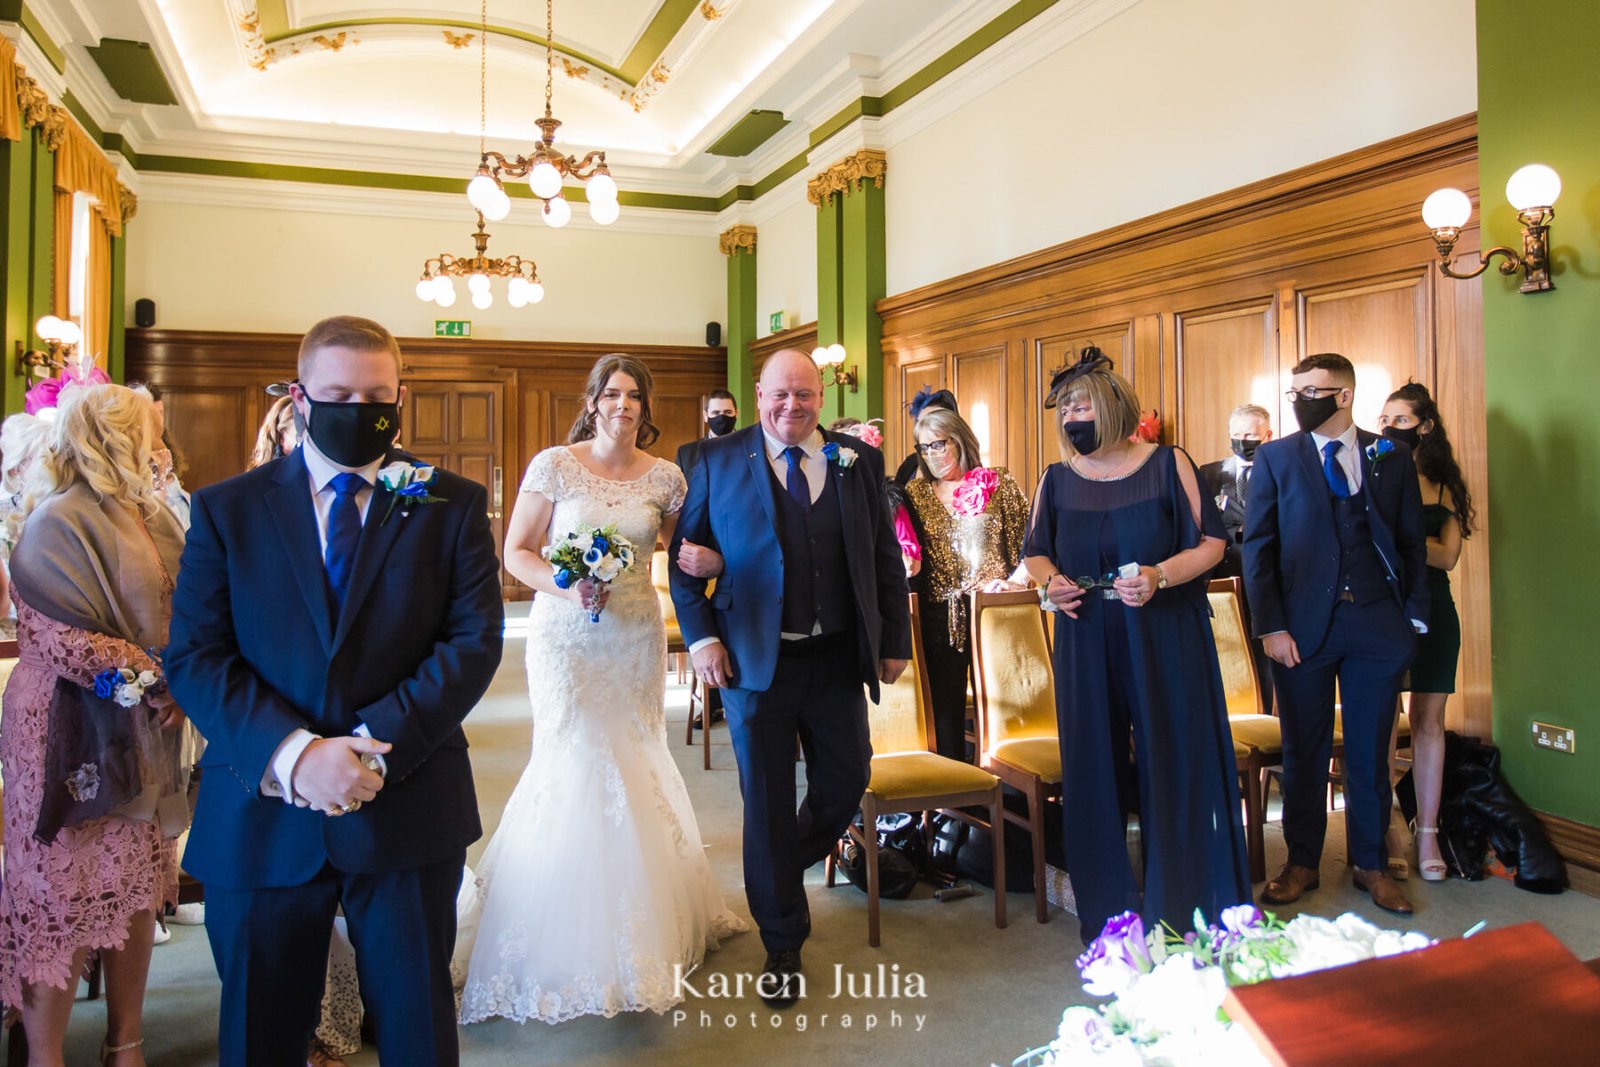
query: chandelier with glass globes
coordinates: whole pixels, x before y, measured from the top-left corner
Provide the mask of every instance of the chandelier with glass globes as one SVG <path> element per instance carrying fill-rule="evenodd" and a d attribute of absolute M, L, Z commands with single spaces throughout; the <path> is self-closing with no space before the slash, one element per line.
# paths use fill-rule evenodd
<path fill-rule="evenodd" d="M 442 308 L 452 307 L 458 298 L 452 278 L 465 276 L 472 305 L 480 311 L 493 305 L 491 278 L 507 277 L 506 298 L 511 307 L 519 308 L 542 301 L 545 295 L 535 261 L 515 255 L 493 259 L 486 254 L 490 236 L 485 230 L 484 216 L 480 213 L 474 239 L 477 253 L 470 257 L 457 257 L 447 253 L 427 259 L 415 291 L 420 300 L 432 301 Z"/>
<path fill-rule="evenodd" d="M 562 194 L 563 183 L 570 177 L 583 183 L 592 221 L 607 226 L 619 218 L 618 188 L 607 167 L 605 151 L 592 150 L 580 160 L 554 149 L 555 130 L 562 124 L 552 114 L 553 70 L 553 0 L 547 0 L 546 67 L 545 109 L 543 117 L 534 121 L 542 129 L 542 139 L 534 144 L 531 155 L 509 159 L 498 151 L 480 150 L 480 164 L 466 191 L 470 204 L 490 220 L 497 221 L 506 217 L 510 210 L 510 199 L 502 183 L 505 178 L 526 178 L 531 191 L 542 203 L 542 218 L 551 227 L 563 227 L 572 217 L 572 207 Z M 483 3 L 485 29 L 487 0 Z"/>

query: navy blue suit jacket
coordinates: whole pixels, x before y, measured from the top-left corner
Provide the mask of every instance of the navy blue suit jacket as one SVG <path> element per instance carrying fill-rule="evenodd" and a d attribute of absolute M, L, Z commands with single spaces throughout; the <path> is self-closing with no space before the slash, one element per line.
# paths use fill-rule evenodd
<path fill-rule="evenodd" d="M 1331 495 L 1315 443 L 1310 433 L 1297 432 L 1259 446 L 1251 478 L 1243 544 L 1243 574 L 1256 636 L 1288 630 L 1304 658 L 1312 654 L 1325 639 L 1337 601 L 1341 555 Z M 1426 555 L 1420 488 L 1410 448 L 1398 442 L 1374 460 L 1367 449 L 1380 440 L 1376 435 L 1357 429 L 1363 474 L 1360 495 L 1365 503 L 1373 544 L 1382 562 L 1390 592 L 1407 619 L 1428 621 L 1429 603 L 1425 577 Z"/>
<path fill-rule="evenodd" d="M 687 496 L 673 538 L 669 579 L 678 621 L 687 645 L 708 637 L 719 637 L 731 655 L 734 687 L 759 692 L 771 687 L 781 641 L 783 569 L 772 474 L 762 427 L 757 424 L 723 437 L 704 440 L 689 472 Z M 910 659 L 911 642 L 905 573 L 887 504 L 882 453 L 857 438 L 823 431 L 825 439 L 856 452 L 858 459 L 850 468 L 829 464 L 843 518 L 846 557 L 856 609 L 858 670 L 876 700 L 879 659 Z M 725 566 L 708 599 L 707 581 L 684 574 L 675 564 L 680 543 L 685 539 L 721 552 Z"/>
<path fill-rule="evenodd" d="M 327 862 L 346 872 L 378 873 L 438 862 L 458 853 L 482 833 L 461 722 L 484 693 L 501 659 L 503 615 L 497 560 L 482 486 L 441 469 L 430 491 L 445 500 L 387 514 L 394 496 L 380 484 L 369 502 L 343 610 L 334 618 L 306 465 L 299 451 L 196 493 L 176 590 L 166 666 L 172 693 L 208 741 L 200 794 L 184 867 L 202 881 L 239 889 L 296 885 L 310 880 Z M 377 798 L 349 816 L 334 818 L 263 795 L 259 789 L 274 750 L 297 727 L 324 736 L 349 735 L 364 722 L 375 738 L 392 743 L 385 783 Z"/>

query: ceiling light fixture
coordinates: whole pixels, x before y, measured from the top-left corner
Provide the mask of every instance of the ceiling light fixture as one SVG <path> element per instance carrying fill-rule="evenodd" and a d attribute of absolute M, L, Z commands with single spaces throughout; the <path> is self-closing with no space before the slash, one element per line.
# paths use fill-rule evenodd
<path fill-rule="evenodd" d="M 501 153 L 484 149 L 480 135 L 480 166 L 466 189 L 470 204 L 490 219 L 504 218 L 510 205 L 502 179 L 526 177 L 532 194 L 543 202 L 542 213 L 545 222 L 553 227 L 563 227 L 571 218 L 571 207 L 562 194 L 563 182 L 570 177 L 584 183 L 591 219 L 604 226 L 613 223 L 620 214 L 617 186 L 607 167 L 604 150 L 589 151 L 581 160 L 554 150 L 555 131 L 561 124 L 552 114 L 553 72 L 553 0 L 547 0 L 546 67 L 545 109 L 543 117 L 534 121 L 542 129 L 542 139 L 534 145 L 531 156 L 519 155 L 510 161 Z M 482 7 L 485 41 L 487 37 L 486 1 Z M 480 82 L 484 80 L 486 65 L 481 59 Z M 480 104 L 482 109 L 484 95 L 481 83 Z"/>
<path fill-rule="evenodd" d="M 450 308 L 458 299 L 451 277 L 465 277 L 473 306 L 483 311 L 492 305 L 491 278 L 507 277 L 506 298 L 511 307 L 519 308 L 542 301 L 545 293 L 534 261 L 514 255 L 501 259 L 487 257 L 487 248 L 490 235 L 486 232 L 484 215 L 480 212 L 474 239 L 477 254 L 462 259 L 444 252 L 427 260 L 415 289 L 416 295 L 424 301 L 432 301 L 442 308 Z"/>

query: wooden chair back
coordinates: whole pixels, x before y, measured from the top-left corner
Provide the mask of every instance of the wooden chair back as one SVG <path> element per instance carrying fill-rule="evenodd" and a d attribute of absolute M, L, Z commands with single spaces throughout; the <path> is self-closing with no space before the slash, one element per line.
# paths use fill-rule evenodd
<path fill-rule="evenodd" d="M 1243 617 L 1240 579 L 1235 577 L 1213 579 L 1208 584 L 1208 596 L 1212 617 L 1211 622 L 1229 717 L 1263 714 L 1263 706 L 1260 685 L 1251 641 Z"/>
<path fill-rule="evenodd" d="M 1057 726 L 1053 671 L 1044 615 L 1036 591 L 972 594 L 974 672 L 977 701 L 976 726 L 980 751 L 987 752 L 1008 741 L 1056 736 Z"/>

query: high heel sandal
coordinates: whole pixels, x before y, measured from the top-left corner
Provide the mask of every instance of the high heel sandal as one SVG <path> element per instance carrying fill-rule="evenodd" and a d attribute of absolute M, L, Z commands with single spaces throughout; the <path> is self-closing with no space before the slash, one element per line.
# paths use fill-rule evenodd
<path fill-rule="evenodd" d="M 139 1048 L 144 1044 L 144 1040 L 141 1038 L 128 1043 L 112 1046 L 103 1040 L 100 1055 L 100 1062 L 104 1064 L 108 1062 L 112 1056 Z"/>
<path fill-rule="evenodd" d="M 1428 882 L 1444 882 L 1448 877 L 1448 864 L 1441 859 L 1423 861 L 1420 856 L 1419 848 L 1419 874 L 1422 880 Z M 1438 832 L 1438 827 L 1419 827 L 1414 831 L 1418 835 L 1429 834 L 1437 836 Z"/>

